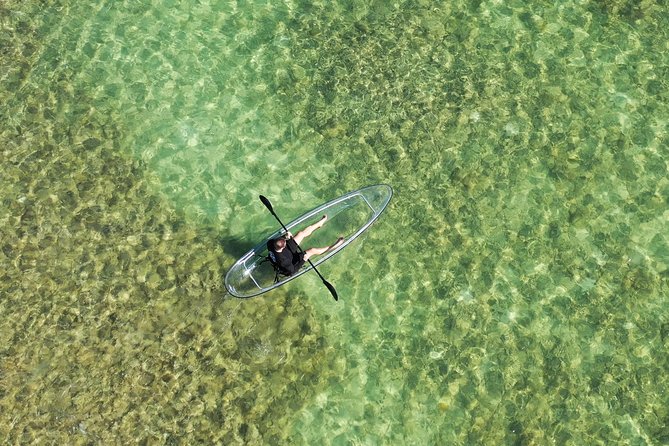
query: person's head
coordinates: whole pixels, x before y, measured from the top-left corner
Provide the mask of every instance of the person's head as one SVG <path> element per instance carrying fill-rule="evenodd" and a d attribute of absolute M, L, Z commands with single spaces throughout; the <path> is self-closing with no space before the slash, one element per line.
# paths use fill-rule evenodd
<path fill-rule="evenodd" d="M 286 240 L 283 238 L 279 238 L 274 240 L 274 249 L 278 251 L 282 250 L 286 245 Z"/>

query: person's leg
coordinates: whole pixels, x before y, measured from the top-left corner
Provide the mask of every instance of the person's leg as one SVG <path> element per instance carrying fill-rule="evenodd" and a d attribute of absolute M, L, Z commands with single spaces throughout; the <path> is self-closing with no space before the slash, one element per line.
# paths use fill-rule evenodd
<path fill-rule="evenodd" d="M 336 242 L 332 245 L 327 247 L 321 248 L 311 248 L 305 251 L 304 257 L 305 263 L 311 257 L 317 255 L 321 255 L 340 246 L 344 241 L 344 237 L 339 237 Z"/>
<path fill-rule="evenodd" d="M 311 235 L 315 230 L 323 226 L 327 220 L 327 216 L 323 214 L 323 217 L 317 222 L 309 226 L 303 230 L 299 232 L 293 237 L 295 241 L 298 245 L 307 237 Z"/>

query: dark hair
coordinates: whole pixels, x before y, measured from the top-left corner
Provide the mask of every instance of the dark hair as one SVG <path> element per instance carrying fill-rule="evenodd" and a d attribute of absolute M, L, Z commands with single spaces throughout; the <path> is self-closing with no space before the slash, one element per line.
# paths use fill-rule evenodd
<path fill-rule="evenodd" d="M 278 250 L 284 248 L 286 244 L 286 240 L 283 238 L 278 238 L 274 240 L 274 248 Z"/>

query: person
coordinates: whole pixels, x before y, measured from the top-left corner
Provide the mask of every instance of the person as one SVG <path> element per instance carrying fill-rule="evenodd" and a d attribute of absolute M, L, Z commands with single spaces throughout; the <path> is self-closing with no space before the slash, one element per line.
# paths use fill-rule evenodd
<path fill-rule="evenodd" d="M 283 274 L 289 276 L 295 274 L 311 257 L 324 254 L 340 246 L 344 241 L 344 237 L 339 237 L 335 243 L 329 246 L 320 248 L 310 248 L 303 252 L 298 247 L 306 237 L 310 236 L 315 230 L 323 226 L 327 220 L 327 216 L 323 214 L 323 217 L 317 222 L 300 231 L 294 236 L 289 232 L 283 236 L 278 238 L 268 240 L 267 245 L 269 252 L 269 259 L 278 270 Z"/>

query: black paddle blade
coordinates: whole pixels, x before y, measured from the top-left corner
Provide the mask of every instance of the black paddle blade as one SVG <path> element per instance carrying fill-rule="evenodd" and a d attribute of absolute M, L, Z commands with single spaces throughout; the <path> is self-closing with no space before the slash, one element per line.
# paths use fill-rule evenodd
<path fill-rule="evenodd" d="M 261 195 L 259 195 L 259 198 L 264 205 L 269 209 L 271 213 L 274 213 L 273 208 L 271 203 L 265 196 Z"/>
<path fill-rule="evenodd" d="M 335 301 L 338 301 L 338 297 L 337 293 L 335 289 L 330 283 L 323 279 L 323 282 L 327 288 L 328 288 L 332 295 Z"/>

